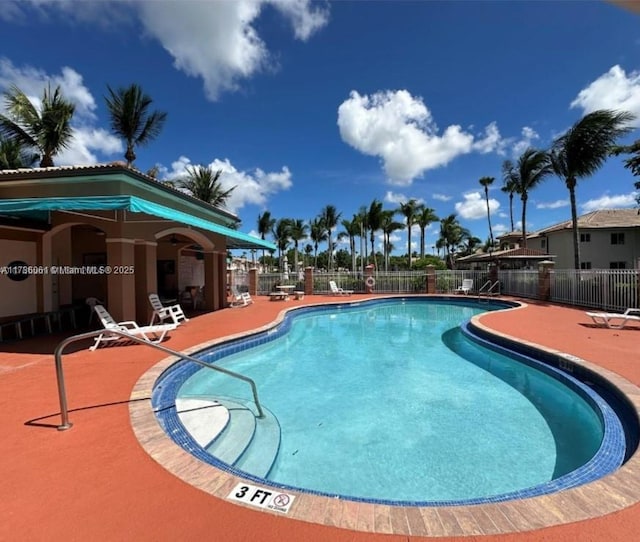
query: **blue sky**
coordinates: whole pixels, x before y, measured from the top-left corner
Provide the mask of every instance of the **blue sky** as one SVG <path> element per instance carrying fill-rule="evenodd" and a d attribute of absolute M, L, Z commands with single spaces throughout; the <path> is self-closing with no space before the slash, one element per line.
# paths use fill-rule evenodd
<path fill-rule="evenodd" d="M 36 100 L 49 80 L 76 103 L 74 144 L 56 159 L 56 165 L 101 163 L 124 159 L 122 143 L 110 133 L 104 99 L 107 85 L 117 87 L 137 83 L 153 98 L 155 107 L 169 114 L 161 136 L 138 151 L 137 167 L 143 171 L 159 164 L 163 180 L 179 177 L 191 163 L 223 168 L 223 184 L 236 187 L 228 207 L 242 218 L 242 231 L 255 232 L 258 215 L 268 209 L 274 218 L 313 219 L 330 203 L 347 219 L 377 197 L 389 210 L 414 197 L 443 217 L 456 212 L 461 223 L 482 240 L 488 237 L 485 199 L 478 180 L 486 175 L 497 178 L 489 194 L 495 236 L 510 229 L 508 196 L 500 191 L 502 162 L 517 157 L 529 144 L 543 149 L 584 114 L 599 108 L 626 109 L 640 116 L 640 16 L 610 3 L 591 1 L 448 2 L 414 1 L 309 2 L 304 0 L 257 0 L 180 2 L 138 1 L 90 2 L 36 0 L 4 1 L 0 13 L 0 92 L 15 84 Z M 634 179 L 615 157 L 594 177 L 579 181 L 577 195 L 580 214 L 596 209 L 634 206 Z M 551 177 L 531 193 L 527 209 L 527 230 L 535 230 L 570 218 L 567 189 L 559 178 Z M 406 232 L 398 232 L 392 240 L 396 253 L 406 252 Z M 518 197 L 513 200 L 516 228 L 522 212 Z M 428 247 L 437 239 L 437 223 L 427 232 Z M 626 140 L 639 138 L 636 130 Z"/>

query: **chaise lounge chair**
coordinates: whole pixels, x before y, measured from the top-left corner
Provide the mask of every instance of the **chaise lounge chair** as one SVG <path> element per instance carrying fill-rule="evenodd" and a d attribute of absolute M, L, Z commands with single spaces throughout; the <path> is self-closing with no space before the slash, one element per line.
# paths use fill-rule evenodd
<path fill-rule="evenodd" d="M 335 295 L 351 295 L 353 292 L 353 290 L 345 290 L 342 288 L 337 286 L 336 282 L 332 280 L 329 281 L 329 286 L 332 294 Z"/>
<path fill-rule="evenodd" d="M 245 292 L 238 295 L 230 305 L 232 308 L 245 307 L 253 303 L 253 300 L 248 292 Z"/>
<path fill-rule="evenodd" d="M 161 301 L 158 295 L 154 293 L 150 293 L 148 297 L 151 305 L 154 311 L 149 325 L 153 325 L 156 318 L 158 319 L 158 324 L 163 324 L 164 320 L 171 319 L 174 324 L 178 325 L 182 322 L 186 322 L 189 320 L 184 313 L 181 306 L 177 304 L 169 306 L 164 306 Z"/>
<path fill-rule="evenodd" d="M 463 279 L 462 284 L 461 286 L 453 290 L 456 293 L 462 293 L 466 295 L 468 295 L 471 290 L 473 287 L 473 279 Z"/>
<path fill-rule="evenodd" d="M 606 313 L 602 312 L 598 313 L 594 312 L 586 312 L 586 315 L 590 317 L 596 325 L 603 326 L 603 325 L 611 329 L 622 329 L 630 321 L 635 321 L 640 322 L 640 309 L 636 308 L 629 308 L 623 313 Z M 637 312 L 637 316 L 633 314 Z"/>
<path fill-rule="evenodd" d="M 136 322 L 130 321 L 116 322 L 113 318 L 102 305 L 95 305 L 94 310 L 105 329 L 105 332 L 96 337 L 95 342 L 89 349 L 93 351 L 103 342 L 108 342 L 127 341 L 127 338 L 121 335 L 109 333 L 109 330 L 117 330 L 142 339 L 152 343 L 160 343 L 168 332 L 176 329 L 177 324 L 163 324 L 140 327 Z"/>

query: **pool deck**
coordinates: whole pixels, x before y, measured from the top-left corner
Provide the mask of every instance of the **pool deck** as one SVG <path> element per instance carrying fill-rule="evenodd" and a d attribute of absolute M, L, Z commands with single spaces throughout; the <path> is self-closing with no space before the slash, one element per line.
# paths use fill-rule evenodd
<path fill-rule="evenodd" d="M 5 432 L 0 442 L 2 515 L 0 540 L 94 541 L 139 540 L 160 541 L 193 540 L 282 542 L 295 541 L 418 541 L 425 535 L 454 534 L 438 540 L 555 541 L 626 541 L 636 539 L 640 530 L 640 454 L 636 453 L 628 470 L 603 480 L 609 491 L 582 490 L 581 499 L 566 498 L 561 509 L 551 503 L 547 511 L 533 506 L 526 515 L 510 502 L 496 516 L 481 512 L 455 516 L 449 509 L 433 509 L 419 514 L 395 507 L 358 508 L 336 499 L 325 499 L 325 504 L 304 511 L 307 522 L 261 511 L 210 495 L 206 487 L 196 488 L 151 458 L 135 434 L 136 413 L 148 408 L 148 397 L 133 396 L 141 377 L 166 357 L 163 353 L 140 345 L 117 346 L 88 351 L 89 342 L 72 345 L 64 363 L 72 430 L 58 432 L 59 408 L 52 351 L 63 336 L 52 336 L 0 344 L 0 425 Z M 640 385 L 640 325 L 635 322 L 618 331 L 594 326 L 583 310 L 527 301 L 526 308 L 482 315 L 479 322 L 491 330 L 573 355 L 620 376 L 636 386 Z M 259 296 L 251 306 L 199 315 L 173 332 L 163 344 L 175 350 L 185 350 L 215 338 L 242 333 L 271 323 L 284 308 L 316 303 L 363 299 L 368 297 L 356 295 L 346 298 L 320 296 L 275 303 Z M 573 514 L 591 519 L 545 527 Z M 347 525 L 380 533 L 405 532 L 409 535 L 380 534 L 340 528 L 331 525 Z M 213 481 L 213 492 L 228 493 L 233 487 Z M 486 532 L 498 532 L 498 528 L 525 532 L 482 536 Z M 598 514 L 609 509 L 619 509 L 602 517 Z"/>

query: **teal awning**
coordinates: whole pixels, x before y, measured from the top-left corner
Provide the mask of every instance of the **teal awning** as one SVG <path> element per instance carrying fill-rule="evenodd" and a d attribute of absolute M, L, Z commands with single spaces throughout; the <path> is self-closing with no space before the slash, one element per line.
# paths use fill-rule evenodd
<path fill-rule="evenodd" d="M 10 199 L 0 200 L 0 215 L 34 216 L 34 213 L 52 211 L 88 211 L 121 210 L 137 213 L 143 213 L 199 228 L 225 236 L 228 248 L 257 248 L 275 251 L 277 247 L 272 243 L 195 216 L 135 196 L 123 195 L 121 196 L 98 196 L 65 198 L 61 197 Z"/>

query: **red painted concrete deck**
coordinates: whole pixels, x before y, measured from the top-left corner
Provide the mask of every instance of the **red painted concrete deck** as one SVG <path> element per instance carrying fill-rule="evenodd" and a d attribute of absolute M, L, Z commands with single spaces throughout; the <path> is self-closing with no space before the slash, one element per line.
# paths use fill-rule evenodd
<path fill-rule="evenodd" d="M 133 434 L 129 416 L 129 399 L 135 383 L 144 372 L 165 357 L 162 353 L 140 345 L 106 348 L 90 353 L 86 344 L 72 348 L 64 360 L 72 430 L 58 433 L 59 411 L 52 350 L 62 337 L 56 336 L 0 345 L 0 426 L 4 430 L 0 442 L 0 489 L 1 503 L 0 540 L 94 541 L 137 540 L 144 541 L 211 540 L 218 542 L 255 541 L 417 541 L 420 537 L 366 534 L 308 523 L 257 511 L 214 498 L 176 478 L 147 455 Z M 536 343 L 568 352 L 618 373 L 634 383 L 640 385 L 640 327 L 635 323 L 620 331 L 593 327 L 582 310 L 532 303 L 522 310 L 487 314 L 480 321 L 489 328 Z M 272 321 L 282 308 L 337 299 L 317 295 L 285 304 L 258 299 L 253 305 L 240 309 L 228 309 L 197 317 L 171 334 L 165 345 L 179 351 L 210 339 L 254 328 Z M 616 513 L 586 521 L 517 534 L 463 538 L 506 541 L 636 541 L 640 532 L 640 505 L 635 505 Z"/>

